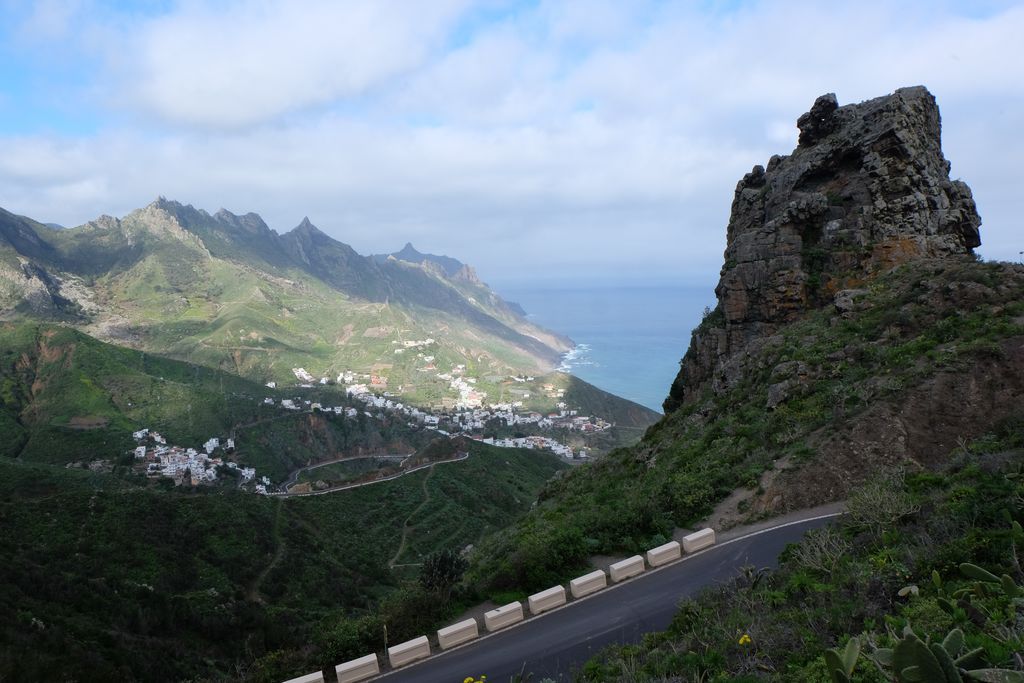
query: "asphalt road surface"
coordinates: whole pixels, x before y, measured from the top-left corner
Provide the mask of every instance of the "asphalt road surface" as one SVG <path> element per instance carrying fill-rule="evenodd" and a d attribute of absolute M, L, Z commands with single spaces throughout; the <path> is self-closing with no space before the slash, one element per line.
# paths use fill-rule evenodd
<path fill-rule="evenodd" d="M 731 580 L 741 566 L 776 567 L 778 556 L 787 544 L 798 541 L 805 531 L 828 524 L 831 518 L 799 522 L 762 532 L 713 547 L 663 569 L 651 572 L 504 631 L 375 679 L 393 683 L 461 683 L 468 676 L 486 675 L 488 683 L 507 683 L 514 674 L 532 673 L 531 681 L 536 682 L 546 677 L 559 681 L 571 681 L 575 671 L 598 651 L 612 643 L 637 643 L 644 633 L 666 629 L 676 612 L 679 599 L 697 594 L 702 588 Z"/>

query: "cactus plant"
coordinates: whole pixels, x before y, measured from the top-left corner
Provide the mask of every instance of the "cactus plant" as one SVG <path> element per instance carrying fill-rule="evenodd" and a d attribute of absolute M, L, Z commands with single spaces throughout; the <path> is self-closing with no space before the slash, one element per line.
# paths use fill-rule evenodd
<path fill-rule="evenodd" d="M 967 681 L 982 681 L 988 683 L 1024 683 L 1024 673 L 1002 669 L 965 669 L 979 658 L 983 650 L 979 648 L 963 653 L 965 638 L 961 629 L 954 629 L 940 642 L 921 640 L 908 625 L 893 649 L 879 648 L 870 657 L 884 669 L 890 669 L 896 683 L 963 683 Z M 833 681 L 849 681 L 837 677 L 833 674 Z"/>
<path fill-rule="evenodd" d="M 861 645 L 859 637 L 853 637 L 848 642 L 843 650 L 831 649 L 825 651 L 824 656 L 826 667 L 834 683 L 849 683 L 861 649 Z"/>
<path fill-rule="evenodd" d="M 963 563 L 958 566 L 962 573 L 967 577 L 985 583 L 1000 583 L 999 577 L 976 565 L 969 563 Z"/>

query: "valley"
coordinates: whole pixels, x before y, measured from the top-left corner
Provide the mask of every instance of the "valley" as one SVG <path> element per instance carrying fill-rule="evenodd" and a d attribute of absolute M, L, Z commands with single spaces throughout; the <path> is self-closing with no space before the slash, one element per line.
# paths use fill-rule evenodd
<path fill-rule="evenodd" d="M 1023 541 L 1024 265 L 978 259 L 981 220 L 969 186 L 949 176 L 936 98 L 920 86 L 843 107 L 828 93 L 798 120 L 798 146 L 745 174 L 735 188 L 715 302 L 694 330 L 659 414 L 557 370 L 574 341 L 538 326 L 481 282 L 472 266 L 413 248 L 363 257 L 304 220 L 287 234 L 274 233 L 257 214 L 211 213 L 162 198 L 125 216 L 62 230 L 0 211 L 0 553 L 0 678 L 36 681 L 57 672 L 68 680 L 281 680 L 371 654 L 384 663 L 389 646 L 427 634 L 459 617 L 523 598 L 705 527 L 723 532 L 825 505 L 848 511 L 837 525 L 806 524 L 810 533 L 784 551 L 775 574 L 724 553 L 683 592 L 661 573 L 662 592 L 618 608 L 621 617 L 663 632 L 614 644 L 604 626 L 575 646 L 570 610 L 557 619 L 561 649 L 595 656 L 570 672 L 545 656 L 543 638 L 522 637 L 516 665 L 587 681 L 917 681 L 893 662 L 921 641 L 961 679 L 1020 681 L 1024 634 L 1019 625 L 1024 576 L 1015 554 Z M 771 565 L 782 541 L 750 556 Z"/>
<path fill-rule="evenodd" d="M 84 680 L 187 678 L 278 680 L 294 667 L 335 656 L 334 628 L 386 608 L 401 616 L 412 610 L 431 620 L 447 618 L 471 597 L 440 603 L 416 581 L 424 560 L 440 552 L 464 552 L 527 512 L 548 480 L 569 468 L 635 441 L 657 414 L 553 369 L 571 341 L 532 325 L 479 281 L 467 265 L 446 272 L 418 251 L 365 259 L 304 223 L 286 240 L 262 227 L 258 217 L 214 216 L 164 199 L 121 220 L 109 218 L 62 231 L 0 212 L 0 440 L 5 559 L 4 609 L 0 675 L 32 679 L 57 668 Z M 45 590 L 32 593 L 32 581 L 41 570 L 51 576 Z M 28 650 L 37 654 L 13 659 L 5 653 Z M 397 638 L 414 624 L 392 626 Z"/>

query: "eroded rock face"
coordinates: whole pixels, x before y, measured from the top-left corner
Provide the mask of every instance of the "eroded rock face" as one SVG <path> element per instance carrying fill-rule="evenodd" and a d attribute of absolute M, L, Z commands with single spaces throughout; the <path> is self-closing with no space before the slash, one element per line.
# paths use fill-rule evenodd
<path fill-rule="evenodd" d="M 811 308 L 834 303 L 838 292 L 853 290 L 902 263 L 921 258 L 963 257 L 980 245 L 980 219 L 968 185 L 949 177 L 950 165 L 941 152 L 939 107 L 925 87 L 910 87 L 866 102 L 839 107 L 834 94 L 823 95 L 798 121 L 799 145 L 790 156 L 773 156 L 766 167 L 756 166 L 737 185 L 727 232 L 725 259 L 716 293 L 719 307 L 696 332 L 665 404 L 666 413 L 699 397 L 705 391 L 727 388 L 750 345 L 764 339 Z"/>

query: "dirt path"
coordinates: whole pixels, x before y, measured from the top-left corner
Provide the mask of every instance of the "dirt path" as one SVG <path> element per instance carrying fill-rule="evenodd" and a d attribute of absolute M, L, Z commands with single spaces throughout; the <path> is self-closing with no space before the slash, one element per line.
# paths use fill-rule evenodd
<path fill-rule="evenodd" d="M 259 591 L 260 587 L 265 579 L 280 560 L 283 554 L 284 545 L 280 530 L 283 505 L 283 500 L 278 500 L 273 525 L 273 535 L 276 545 L 273 557 L 267 565 L 259 574 L 253 582 L 247 593 L 248 600 L 264 604 L 264 600 Z"/>
<path fill-rule="evenodd" d="M 399 547 L 395 554 L 388 563 L 389 569 L 393 570 L 398 560 L 405 550 L 410 529 L 410 522 L 431 500 L 430 493 L 427 485 L 434 471 L 432 466 L 422 481 L 422 488 L 424 495 L 424 499 L 417 508 L 413 510 L 405 520 L 403 526 L 401 539 Z"/>

